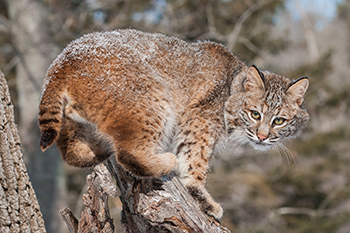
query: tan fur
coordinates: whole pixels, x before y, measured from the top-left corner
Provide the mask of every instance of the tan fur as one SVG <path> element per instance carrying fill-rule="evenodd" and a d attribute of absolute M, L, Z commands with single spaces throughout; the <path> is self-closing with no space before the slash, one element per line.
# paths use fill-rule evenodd
<path fill-rule="evenodd" d="M 165 175 L 172 170 L 177 170 L 180 177 L 193 197 L 197 200 L 203 211 L 217 218 L 222 217 L 222 208 L 214 202 L 205 188 L 210 159 L 220 145 L 233 143 L 238 140 L 248 142 L 258 149 L 264 149 L 274 145 L 278 140 L 295 135 L 307 123 L 308 115 L 300 106 L 308 84 L 307 79 L 302 79 L 294 83 L 284 77 L 260 71 L 254 67 L 249 68 L 222 45 L 212 42 L 188 43 L 177 38 L 131 30 L 118 30 L 112 32 L 88 34 L 68 45 L 49 68 L 44 84 L 39 116 L 39 123 L 42 134 L 40 146 L 44 150 L 56 142 L 65 161 L 73 166 L 82 167 L 92 166 L 107 159 L 111 155 L 115 155 L 118 162 L 135 175 L 149 177 Z M 276 126 L 273 122 L 276 117 L 283 117 L 285 124 Z M 260 120 L 252 119 L 252 111 L 258 111 L 261 115 Z"/>

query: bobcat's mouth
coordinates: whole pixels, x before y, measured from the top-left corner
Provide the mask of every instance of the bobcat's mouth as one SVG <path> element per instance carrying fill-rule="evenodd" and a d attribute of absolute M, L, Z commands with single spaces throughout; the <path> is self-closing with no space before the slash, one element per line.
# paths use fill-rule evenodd
<path fill-rule="evenodd" d="M 261 141 L 253 139 L 249 137 L 248 136 L 249 140 L 249 144 L 255 149 L 261 151 L 265 151 L 270 149 L 272 145 L 272 144 L 269 143 L 265 141 Z"/>

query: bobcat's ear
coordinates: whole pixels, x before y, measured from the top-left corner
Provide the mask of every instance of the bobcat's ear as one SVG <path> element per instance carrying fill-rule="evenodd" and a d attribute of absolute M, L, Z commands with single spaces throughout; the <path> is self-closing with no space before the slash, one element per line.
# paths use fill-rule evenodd
<path fill-rule="evenodd" d="M 304 95 L 309 85 L 309 81 L 307 77 L 303 77 L 293 82 L 292 83 L 289 87 L 287 91 L 287 93 L 295 97 L 296 100 L 298 105 L 301 105 L 304 99 Z"/>
<path fill-rule="evenodd" d="M 250 91 L 255 89 L 259 89 L 264 90 L 265 88 L 264 82 L 263 79 L 263 75 L 254 65 L 250 67 L 249 66 L 247 73 L 247 77 L 244 83 L 244 88 L 246 91 Z"/>

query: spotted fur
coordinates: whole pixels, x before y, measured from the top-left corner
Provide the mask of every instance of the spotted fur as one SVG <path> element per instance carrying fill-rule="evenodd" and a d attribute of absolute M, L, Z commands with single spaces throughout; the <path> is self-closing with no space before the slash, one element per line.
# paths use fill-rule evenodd
<path fill-rule="evenodd" d="M 188 43 L 177 38 L 131 30 L 118 30 L 111 32 L 89 34 L 70 43 L 50 66 L 46 76 L 39 111 L 39 123 L 42 134 L 40 144 L 42 150 L 48 149 L 55 141 L 63 158 L 68 164 L 79 167 L 93 166 L 113 155 L 122 166 L 136 176 L 147 177 L 162 176 L 175 169 L 191 194 L 197 201 L 204 212 L 217 218 L 221 218 L 223 210 L 211 197 L 205 187 L 211 156 L 226 144 L 231 144 L 238 140 L 247 143 L 258 149 L 267 149 L 279 142 L 279 140 L 293 136 L 305 125 L 308 119 L 307 112 L 300 107 L 309 82 L 304 78 L 293 82 L 282 76 L 259 70 L 254 66 L 248 67 L 223 46 L 213 42 Z M 283 118 L 283 124 L 276 126 L 276 118 Z M 253 110 L 256 118 L 259 114 L 259 119 L 251 117 Z"/>

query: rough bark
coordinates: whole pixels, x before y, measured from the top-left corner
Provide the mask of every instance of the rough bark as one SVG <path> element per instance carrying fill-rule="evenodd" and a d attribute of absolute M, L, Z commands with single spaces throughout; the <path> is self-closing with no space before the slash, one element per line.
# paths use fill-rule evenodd
<path fill-rule="evenodd" d="M 3 73 L 0 72 L 0 93 L 1 97 L 0 112 L 0 232 L 6 233 L 7 232 L 46 232 L 42 215 L 32 186 L 30 182 L 24 162 L 20 146 L 20 141 L 17 129 L 14 120 L 13 106 L 11 102 L 7 85 Z"/>
<path fill-rule="evenodd" d="M 66 230 L 61 218 L 57 210 L 66 206 L 66 190 L 64 176 L 60 174 L 63 173 L 62 161 L 56 148 L 52 147 L 43 153 L 38 146 L 40 134 L 37 118 L 38 114 L 38 107 L 41 94 L 41 88 L 46 71 L 56 53 L 56 46 L 52 44 L 48 22 L 49 13 L 44 1 L 34 0 L 7 0 L 8 12 L 11 25 L 11 38 L 12 44 L 16 57 L 19 62 L 16 66 L 16 82 L 18 94 L 19 106 L 19 118 L 18 127 L 22 143 L 22 147 L 30 177 L 38 198 L 45 221 L 48 232 L 62 233 Z"/>
<path fill-rule="evenodd" d="M 182 233 L 188 232 L 225 233 L 229 233 L 230 231 L 213 218 L 207 216 L 201 211 L 178 178 L 172 174 L 158 178 L 141 178 L 135 177 L 118 165 L 113 157 L 107 161 L 108 172 L 105 166 L 101 164 L 95 167 L 94 171 L 87 177 L 88 190 L 83 199 L 85 208 L 79 221 L 68 208 L 61 210 L 61 214 L 71 233 L 100 232 L 113 232 L 114 226 L 109 214 L 108 203 L 108 196 L 116 196 L 116 188 L 111 179 L 111 174 L 113 175 L 121 192 L 120 196 L 123 206 L 121 221 L 124 232 L 131 233 L 141 233 L 145 232 L 150 233 L 175 232 Z"/>
<path fill-rule="evenodd" d="M 117 196 L 116 186 L 115 185 L 110 174 L 104 165 L 100 164 L 95 167 L 92 173 L 88 175 L 86 180 L 88 185 L 87 193 L 83 195 L 83 201 L 85 208 L 81 215 L 81 219 L 79 220 L 74 216 L 70 209 L 66 208 L 62 209 L 60 212 L 69 229 L 70 233 L 87 233 L 91 232 L 106 233 L 110 233 L 114 232 L 114 228 L 113 221 L 110 216 L 108 204 L 108 196 Z"/>
<path fill-rule="evenodd" d="M 209 232 L 223 232 L 228 233 L 230 231 L 213 218 L 208 216 L 203 213 L 177 177 L 173 174 L 157 178 L 141 178 L 135 177 L 123 169 L 123 167 L 116 163 L 115 159 L 112 156 L 107 162 L 107 166 L 110 172 L 115 178 L 121 193 L 120 198 L 123 204 L 123 208 L 121 220 L 125 232 L 135 233 L 142 232 L 156 233 L 165 232 Z"/>

